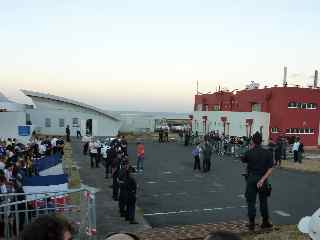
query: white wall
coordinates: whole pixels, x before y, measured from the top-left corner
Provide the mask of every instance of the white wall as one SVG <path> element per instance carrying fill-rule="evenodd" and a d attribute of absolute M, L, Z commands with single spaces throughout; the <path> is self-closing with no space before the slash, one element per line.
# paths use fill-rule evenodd
<path fill-rule="evenodd" d="M 93 112 L 91 113 L 71 111 L 59 110 L 43 110 L 34 109 L 32 110 L 28 110 L 31 116 L 31 120 L 36 129 L 39 129 L 42 134 L 55 135 L 65 135 L 65 130 L 67 125 L 69 125 L 71 132 L 71 136 L 75 136 L 78 129 L 78 127 L 73 127 L 72 122 L 72 118 L 78 118 L 81 125 L 88 119 L 93 119 L 93 122 L 97 123 L 95 136 L 113 136 L 117 135 L 120 125 L 120 121 L 115 121 L 101 114 Z M 51 127 L 45 127 L 45 119 L 50 117 L 51 121 Z M 65 124 L 64 127 L 59 127 L 59 120 L 60 118 L 64 119 Z M 80 127 L 82 129 L 82 135 L 85 135 L 84 128 Z M 95 128 L 93 125 L 93 131 Z"/>
<path fill-rule="evenodd" d="M 260 126 L 263 126 L 262 130 L 263 138 L 264 142 L 268 142 L 269 136 L 269 132 L 270 114 L 263 112 L 233 112 L 225 111 L 227 112 L 219 111 L 195 111 L 193 114 L 194 118 L 192 123 L 194 131 L 198 131 L 200 134 L 204 134 L 203 127 L 203 121 L 202 116 L 208 116 L 207 125 L 207 131 L 219 130 L 221 134 L 223 131 L 223 124 L 221 120 L 223 116 L 227 117 L 227 121 L 230 122 L 229 135 L 232 136 L 246 136 L 246 119 L 254 119 L 252 127 L 252 133 L 253 135 L 256 131 L 260 131 Z"/>
<path fill-rule="evenodd" d="M 0 112 L 0 138 L 15 138 L 24 143 L 30 139 L 33 130 L 32 125 L 30 131 L 30 136 L 19 136 L 18 131 L 18 126 L 25 126 L 26 124 L 26 113 L 22 111 L 20 112 Z"/>

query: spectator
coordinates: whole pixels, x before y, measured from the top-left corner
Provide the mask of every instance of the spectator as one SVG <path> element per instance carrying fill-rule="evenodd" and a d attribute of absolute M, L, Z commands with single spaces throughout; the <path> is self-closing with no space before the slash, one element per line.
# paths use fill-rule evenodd
<path fill-rule="evenodd" d="M 145 151 L 144 144 L 140 142 L 138 142 L 137 145 L 137 171 L 138 171 L 142 172 L 144 169 L 144 161 Z"/>
<path fill-rule="evenodd" d="M 38 218 L 32 223 L 26 226 L 21 236 L 21 240 L 72 240 L 72 236 L 75 231 L 71 224 L 64 217 L 60 215 L 46 215 Z"/>
<path fill-rule="evenodd" d="M 298 162 L 298 155 L 300 144 L 300 139 L 298 138 L 296 138 L 294 143 L 292 149 L 294 156 L 294 161 L 295 163 Z"/>

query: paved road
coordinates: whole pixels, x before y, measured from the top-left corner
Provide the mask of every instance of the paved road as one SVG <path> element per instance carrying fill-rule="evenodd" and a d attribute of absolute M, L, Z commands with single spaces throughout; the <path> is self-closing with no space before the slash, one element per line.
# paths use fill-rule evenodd
<path fill-rule="evenodd" d="M 226 157 L 222 160 L 213 156 L 213 171 L 206 174 L 193 171 L 193 160 L 191 154 L 191 148 L 173 143 L 167 144 L 145 143 L 146 152 L 145 173 L 136 175 L 140 187 L 138 201 L 139 206 L 143 208 L 145 217 L 153 227 L 190 224 L 211 223 L 246 219 L 246 204 L 243 196 L 245 184 L 242 176 L 243 166 L 239 161 L 231 157 Z M 273 192 L 270 201 L 270 209 L 272 221 L 277 224 L 293 224 L 298 222 L 301 217 L 311 213 L 320 206 L 319 201 L 320 192 L 319 183 L 320 175 L 314 174 L 307 174 L 276 169 L 272 178 Z M 129 156 L 134 160 L 134 145 L 129 145 Z"/>

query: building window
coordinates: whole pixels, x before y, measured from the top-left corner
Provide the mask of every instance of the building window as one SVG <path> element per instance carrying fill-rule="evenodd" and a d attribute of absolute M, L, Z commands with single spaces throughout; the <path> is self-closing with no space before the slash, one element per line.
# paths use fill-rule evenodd
<path fill-rule="evenodd" d="M 72 121 L 72 126 L 75 127 L 79 127 L 80 126 L 79 119 L 80 118 L 73 118 Z"/>
<path fill-rule="evenodd" d="M 313 103 L 308 103 L 307 105 L 307 109 L 317 109 L 317 104 Z"/>
<path fill-rule="evenodd" d="M 51 119 L 49 118 L 45 118 L 45 127 L 50 128 L 51 126 Z"/>
<path fill-rule="evenodd" d="M 279 129 L 275 127 L 273 128 L 271 128 L 271 133 L 279 133 Z"/>
<path fill-rule="evenodd" d="M 251 111 L 254 112 L 261 112 L 261 104 L 257 103 L 252 103 L 251 107 Z"/>
<path fill-rule="evenodd" d="M 214 105 L 213 107 L 213 111 L 220 111 L 220 105 Z"/>
<path fill-rule="evenodd" d="M 59 127 L 65 127 L 65 120 L 63 119 L 59 119 Z"/>
<path fill-rule="evenodd" d="M 314 129 L 310 128 L 289 128 L 287 129 L 286 130 L 286 134 L 291 134 L 296 135 L 303 134 L 305 135 L 310 134 L 314 134 Z"/>
<path fill-rule="evenodd" d="M 307 104 L 306 103 L 302 103 L 301 106 L 302 109 L 306 109 L 307 108 Z"/>
<path fill-rule="evenodd" d="M 30 113 L 26 113 L 26 125 L 32 125 Z"/>
<path fill-rule="evenodd" d="M 198 111 L 202 111 L 202 104 L 198 104 L 197 109 Z"/>
<path fill-rule="evenodd" d="M 203 109 L 201 110 L 205 111 L 209 111 L 209 107 L 206 103 L 204 106 L 203 104 Z"/>
<path fill-rule="evenodd" d="M 296 102 L 289 102 L 288 104 L 288 108 L 297 108 L 297 106 Z"/>

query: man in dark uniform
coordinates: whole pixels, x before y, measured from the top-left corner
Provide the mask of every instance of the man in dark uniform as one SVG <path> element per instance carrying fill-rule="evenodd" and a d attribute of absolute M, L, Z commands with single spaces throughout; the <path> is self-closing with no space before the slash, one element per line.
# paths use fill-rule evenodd
<path fill-rule="evenodd" d="M 123 164 L 119 172 L 117 180 L 119 185 L 120 190 L 119 201 L 119 208 L 120 216 L 122 217 L 126 217 L 126 215 L 128 196 L 127 181 L 128 171 L 127 166 L 123 166 Z"/>
<path fill-rule="evenodd" d="M 113 192 L 113 200 L 118 201 L 119 193 L 119 184 L 117 180 L 119 175 L 120 169 L 119 165 L 117 163 L 114 169 L 113 167 L 113 171 L 112 169 L 113 173 L 112 172 L 113 181 L 113 186 L 112 184 Z"/>
<path fill-rule="evenodd" d="M 263 229 L 272 227 L 272 225 L 269 221 L 268 203 L 267 199 L 270 194 L 268 190 L 268 177 L 270 177 L 272 173 L 273 161 L 273 157 L 271 152 L 261 147 L 262 138 L 260 133 L 256 132 L 253 136 L 252 140 L 255 146 L 250 150 L 246 152 L 242 159 L 243 163 L 247 163 L 246 190 L 246 198 L 248 206 L 248 210 L 249 224 L 248 226 L 250 230 L 254 230 L 255 226 L 256 208 L 256 199 L 257 193 L 259 196 L 260 206 L 260 210 L 263 221 L 261 227 Z"/>
<path fill-rule="evenodd" d="M 210 171 L 211 165 L 212 148 L 212 146 L 209 141 L 208 136 L 206 136 L 204 137 L 205 141 L 203 147 L 202 145 L 203 162 L 203 172 L 207 172 Z"/>
<path fill-rule="evenodd" d="M 127 171 L 126 185 L 127 189 L 128 196 L 127 201 L 127 209 L 126 220 L 130 221 L 130 224 L 137 224 L 139 223 L 135 221 L 135 214 L 136 200 L 137 184 L 134 178 L 130 175 L 129 171 Z"/>
<path fill-rule="evenodd" d="M 67 125 L 66 130 L 66 134 L 67 140 L 66 138 L 67 142 L 70 142 L 70 129 L 69 125 Z"/>

